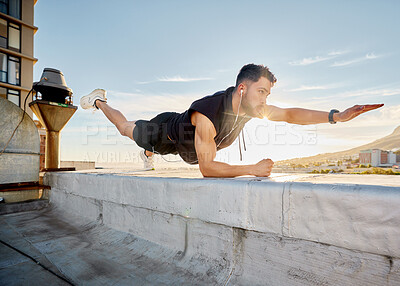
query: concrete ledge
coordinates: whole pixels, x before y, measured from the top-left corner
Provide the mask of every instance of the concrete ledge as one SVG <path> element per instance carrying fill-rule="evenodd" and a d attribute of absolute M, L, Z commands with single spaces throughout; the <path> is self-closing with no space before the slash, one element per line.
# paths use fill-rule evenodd
<path fill-rule="evenodd" d="M 208 259 L 230 262 L 232 280 L 240 284 L 265 284 L 266 277 L 274 276 L 272 285 L 279 285 L 284 281 L 293 285 L 320 285 L 337 284 L 390 285 L 390 281 L 400 282 L 400 202 L 400 187 L 347 184 L 317 184 L 282 180 L 251 178 L 227 179 L 196 179 L 129 176 L 125 174 L 94 174 L 82 172 L 46 173 L 45 183 L 52 187 L 50 199 L 51 204 L 62 210 L 83 216 L 117 230 L 123 231 L 180 253 L 183 257 L 199 255 Z"/>
<path fill-rule="evenodd" d="M 112 212 L 101 208 L 110 207 L 111 203 L 114 209 L 121 207 L 121 211 L 113 212 L 118 216 L 132 207 L 160 213 L 176 215 L 233 227 L 326 243 L 351 249 L 396 257 L 400 257 L 400 207 L 400 188 L 363 185 L 346 185 L 320 184 L 289 182 L 279 183 L 268 180 L 200 179 L 154 178 L 76 173 L 54 173 L 46 175 L 46 183 L 52 186 L 51 203 L 65 207 L 94 220 L 102 215 L 105 223 L 118 227 L 118 219 L 111 220 Z M 119 220 L 122 224 L 125 220 Z"/>

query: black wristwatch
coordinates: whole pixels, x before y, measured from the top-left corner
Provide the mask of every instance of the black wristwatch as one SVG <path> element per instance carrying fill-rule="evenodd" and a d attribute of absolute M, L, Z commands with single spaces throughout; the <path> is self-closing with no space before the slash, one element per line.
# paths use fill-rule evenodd
<path fill-rule="evenodd" d="M 328 119 L 329 117 L 329 123 L 334 124 L 336 124 L 336 121 L 333 120 L 333 115 L 334 113 L 338 113 L 341 111 L 334 109 L 332 109 L 329 114 Z"/>

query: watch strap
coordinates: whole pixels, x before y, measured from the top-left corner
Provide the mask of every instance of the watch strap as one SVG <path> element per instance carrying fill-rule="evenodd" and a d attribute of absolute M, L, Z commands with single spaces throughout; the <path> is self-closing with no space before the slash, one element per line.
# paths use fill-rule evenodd
<path fill-rule="evenodd" d="M 339 110 L 333 109 L 329 112 L 329 114 L 328 119 L 329 117 L 329 123 L 332 124 L 336 124 L 336 121 L 333 120 L 333 114 L 335 113 L 339 113 Z"/>

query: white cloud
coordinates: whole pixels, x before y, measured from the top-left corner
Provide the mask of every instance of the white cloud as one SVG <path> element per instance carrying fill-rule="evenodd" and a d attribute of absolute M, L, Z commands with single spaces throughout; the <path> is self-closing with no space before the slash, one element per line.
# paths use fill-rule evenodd
<path fill-rule="evenodd" d="M 337 50 L 339 51 L 332 51 L 327 54 L 330 56 L 335 56 L 342 55 L 347 53 L 349 52 L 344 50 L 344 51 Z"/>
<path fill-rule="evenodd" d="M 327 56 L 319 56 L 304 58 L 300 60 L 296 60 L 288 63 L 291 65 L 300 66 L 302 66 L 308 65 L 312 64 L 325 61 L 330 60 L 338 56 L 348 53 L 348 51 L 344 50 L 335 50 L 330 52 L 329 53 L 328 51 Z"/>
<path fill-rule="evenodd" d="M 330 89 L 335 87 L 328 85 L 323 86 L 321 85 L 315 86 L 311 86 L 303 85 L 298 88 L 297 88 L 286 90 L 284 91 L 293 92 L 307 91 L 314 90 L 325 90 Z"/>
<path fill-rule="evenodd" d="M 366 59 L 375 59 L 379 57 L 381 57 L 376 55 L 373 53 L 369 53 L 371 54 L 367 54 L 366 57 L 365 55 Z"/>
<path fill-rule="evenodd" d="M 376 55 L 373 53 L 369 53 L 365 55 L 365 56 L 349 60 L 345 61 L 338 62 L 334 62 L 331 66 L 332 67 L 336 67 L 347 66 L 351 65 L 365 61 L 380 58 L 378 57 L 383 57 L 380 55 Z"/>
<path fill-rule="evenodd" d="M 359 58 L 355 59 L 346 61 L 336 62 L 331 65 L 331 67 L 335 67 L 346 66 L 354 64 L 360 62 L 364 60 L 364 58 Z"/>
<path fill-rule="evenodd" d="M 185 77 L 187 78 L 178 75 L 178 76 L 169 77 L 167 76 L 156 78 L 158 79 L 153 81 L 149 81 L 135 82 L 138 84 L 147 84 L 157 82 L 187 82 L 202 81 L 213 80 L 213 78 L 207 77 L 195 77 L 189 78 L 191 77 Z"/>
<path fill-rule="evenodd" d="M 158 78 L 158 81 L 163 82 L 188 82 L 199 81 L 212 80 L 212 78 L 205 77 L 191 78 L 184 78 L 180 76 L 175 76 L 173 77 L 164 77 Z"/>
<path fill-rule="evenodd" d="M 326 57 L 317 56 L 315 57 L 303 58 L 303 59 L 295 61 L 289 62 L 290 65 L 294 65 L 297 66 L 297 65 L 301 66 L 308 65 L 324 61 L 330 60 L 333 57 L 331 56 Z"/>
<path fill-rule="evenodd" d="M 147 84 L 155 82 L 156 81 L 137 81 L 134 83 L 139 84 Z"/>
<path fill-rule="evenodd" d="M 215 71 L 218 73 L 223 73 L 235 71 L 232 69 L 219 69 Z"/>

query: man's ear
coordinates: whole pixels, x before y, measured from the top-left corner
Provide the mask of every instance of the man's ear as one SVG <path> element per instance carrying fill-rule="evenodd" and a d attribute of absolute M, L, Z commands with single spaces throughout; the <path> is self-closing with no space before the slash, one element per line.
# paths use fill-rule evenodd
<path fill-rule="evenodd" d="M 241 94 L 243 90 L 243 94 L 246 94 L 247 87 L 245 83 L 240 83 L 238 87 L 238 91 L 240 95 Z"/>

